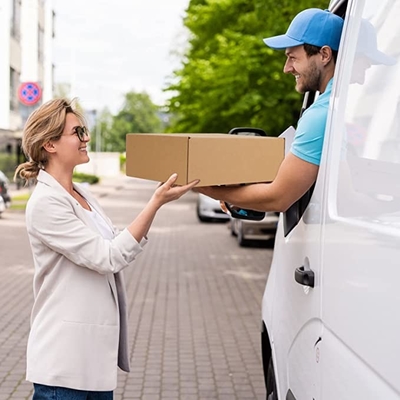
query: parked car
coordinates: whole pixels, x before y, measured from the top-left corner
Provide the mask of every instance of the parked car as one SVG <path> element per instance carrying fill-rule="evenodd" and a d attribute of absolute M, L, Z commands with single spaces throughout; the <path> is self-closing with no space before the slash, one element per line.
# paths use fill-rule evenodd
<path fill-rule="evenodd" d="M 229 221 L 230 217 L 229 215 L 223 212 L 220 206 L 220 202 L 203 194 L 199 193 L 197 199 L 196 210 L 198 219 L 202 222 L 217 221 Z"/>
<path fill-rule="evenodd" d="M 5 207 L 9 207 L 11 203 L 11 198 L 8 192 L 8 187 L 9 181 L 6 175 L 1 171 L 0 172 L 0 195 L 4 203 Z"/>
<path fill-rule="evenodd" d="M 6 207 L 3 199 L 0 195 L 0 216 L 1 218 L 1 214 L 6 210 Z"/>
<path fill-rule="evenodd" d="M 256 240 L 263 241 L 270 240 L 275 238 L 276 231 L 279 218 L 279 213 L 273 212 L 266 212 L 264 218 L 260 221 L 247 220 L 243 219 L 231 218 L 230 224 L 231 234 L 236 237 L 239 245 L 244 246 L 248 245 L 251 241 Z"/>

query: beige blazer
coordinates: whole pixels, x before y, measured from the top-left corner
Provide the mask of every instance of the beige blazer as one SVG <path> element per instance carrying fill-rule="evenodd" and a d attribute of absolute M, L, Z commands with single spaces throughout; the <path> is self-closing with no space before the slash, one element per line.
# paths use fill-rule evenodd
<path fill-rule="evenodd" d="M 27 349 L 27 380 L 35 383 L 94 391 L 113 391 L 117 385 L 117 364 L 123 371 L 129 371 L 129 357 L 128 350 L 126 297 L 122 270 L 128 266 L 142 250 L 145 239 L 139 244 L 126 229 L 119 233 L 105 214 L 95 198 L 80 185 L 73 184 L 75 188 L 105 220 L 114 233 L 114 240 L 106 240 L 101 236 L 90 216 L 66 190 L 50 175 L 44 171 L 40 171 L 37 184 L 28 202 L 26 212 L 26 223 L 34 260 L 34 302 L 31 318 L 31 327 Z"/>

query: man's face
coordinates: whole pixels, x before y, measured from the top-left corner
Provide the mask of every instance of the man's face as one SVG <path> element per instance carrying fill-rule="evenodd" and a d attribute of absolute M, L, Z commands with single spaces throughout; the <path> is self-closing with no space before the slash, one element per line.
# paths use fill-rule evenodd
<path fill-rule="evenodd" d="M 308 91 L 315 91 L 319 90 L 321 81 L 321 69 L 318 63 L 318 54 L 312 56 L 308 56 L 304 49 L 303 45 L 287 48 L 285 52 L 287 59 L 283 69 L 284 73 L 291 74 L 295 77 L 296 81 L 295 89 L 300 93 L 304 93 Z"/>

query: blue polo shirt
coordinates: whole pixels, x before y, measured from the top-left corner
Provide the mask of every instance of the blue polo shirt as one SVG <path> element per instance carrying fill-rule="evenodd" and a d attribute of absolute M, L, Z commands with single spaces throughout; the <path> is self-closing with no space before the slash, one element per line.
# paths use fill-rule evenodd
<path fill-rule="evenodd" d="M 326 89 L 308 109 L 304 111 L 298 122 L 295 136 L 291 148 L 291 153 L 303 160 L 316 165 L 320 164 L 324 136 L 328 110 L 332 87 L 333 77 L 328 83 Z"/>

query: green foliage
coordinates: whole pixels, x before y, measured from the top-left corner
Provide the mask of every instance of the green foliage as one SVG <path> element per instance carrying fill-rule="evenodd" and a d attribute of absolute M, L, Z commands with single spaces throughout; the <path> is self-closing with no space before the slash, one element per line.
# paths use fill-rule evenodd
<path fill-rule="evenodd" d="M 121 153 L 119 159 L 120 157 L 120 167 L 121 171 L 125 173 L 126 167 L 126 153 Z"/>
<path fill-rule="evenodd" d="M 167 104 L 167 109 L 173 116 L 168 132 L 226 132 L 236 126 L 250 126 L 262 128 L 270 135 L 277 135 L 288 126 L 296 124 L 301 106 L 301 96 L 294 91 L 295 82 L 293 76 L 286 75 L 282 72 L 285 61 L 284 51 L 271 50 L 263 42 L 263 38 L 284 33 L 293 17 L 303 9 L 313 7 L 326 8 L 329 0 L 299 0 L 295 2 L 287 0 L 191 0 L 184 23 L 191 33 L 189 47 L 184 57 L 182 68 L 174 72 L 173 78 L 166 90 L 173 94 Z"/>
<path fill-rule="evenodd" d="M 128 92 L 125 96 L 124 105 L 117 115 L 113 116 L 106 110 L 100 118 L 100 126 L 102 141 L 102 150 L 123 152 L 125 150 L 126 134 L 131 133 L 150 133 L 161 132 L 163 128 L 159 114 L 159 108 L 153 104 L 148 94 L 142 93 Z M 92 138 L 95 138 L 95 133 L 92 133 Z"/>
<path fill-rule="evenodd" d="M 13 179 L 14 173 L 17 166 L 17 163 L 16 158 L 13 154 L 3 153 L 0 152 L 0 171 L 1 171 L 11 180 Z"/>
<path fill-rule="evenodd" d="M 83 182 L 91 184 L 95 184 L 99 182 L 100 180 L 100 178 L 98 176 L 90 174 L 74 172 L 73 175 L 73 180 L 74 182 L 83 183 Z"/>
<path fill-rule="evenodd" d="M 93 151 L 97 150 L 97 148 L 101 151 L 113 151 L 114 146 L 115 147 L 111 133 L 111 129 L 113 120 L 113 116 L 109 110 L 106 108 L 99 112 L 96 118 L 95 125 L 91 129 L 90 134 L 91 138 L 90 143 L 90 149 Z M 97 141 L 98 139 L 97 134 L 99 134 L 100 142 L 99 146 L 97 146 Z"/>
<path fill-rule="evenodd" d="M 79 101 L 79 98 L 73 98 L 75 99 L 70 98 L 71 90 L 71 84 L 66 82 L 56 83 L 54 90 L 54 98 L 61 98 L 65 99 L 74 100 L 73 104 L 79 112 L 83 114 L 84 110 L 82 106 Z"/>
<path fill-rule="evenodd" d="M 11 199 L 11 203 L 10 208 L 12 210 L 25 210 L 26 208 L 27 202 L 29 199 L 31 194 L 30 192 L 28 193 L 18 194 L 13 196 Z"/>
<path fill-rule="evenodd" d="M 63 82 L 55 84 L 54 91 L 54 97 L 57 98 L 69 98 L 69 97 L 71 90 L 71 85 L 70 83 Z"/>

